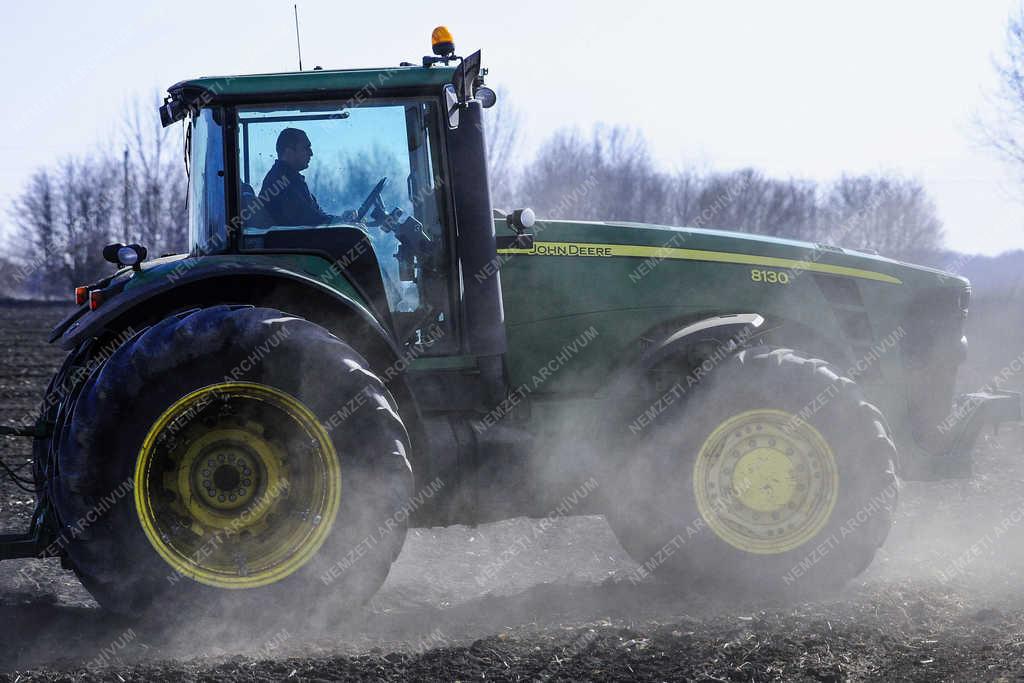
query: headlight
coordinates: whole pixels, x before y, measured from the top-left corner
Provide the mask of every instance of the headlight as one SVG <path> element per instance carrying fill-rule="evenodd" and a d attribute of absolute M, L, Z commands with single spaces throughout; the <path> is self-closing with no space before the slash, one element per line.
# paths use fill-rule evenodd
<path fill-rule="evenodd" d="M 961 290 L 958 304 L 963 318 L 966 319 L 970 303 L 972 291 L 970 286 L 968 285 Z"/>
<path fill-rule="evenodd" d="M 119 266 L 129 266 L 138 270 L 140 263 L 146 259 L 148 253 L 146 248 L 137 244 L 125 245 L 117 243 L 105 246 L 103 250 L 103 258 L 107 261 Z"/>
<path fill-rule="evenodd" d="M 132 246 L 126 246 L 120 248 L 117 253 L 117 258 L 120 264 L 127 266 L 135 266 L 139 261 L 139 254 Z"/>
<path fill-rule="evenodd" d="M 479 86 L 475 92 L 475 98 L 479 100 L 483 108 L 488 108 L 493 107 L 497 100 L 497 95 L 491 88 L 484 86 Z"/>

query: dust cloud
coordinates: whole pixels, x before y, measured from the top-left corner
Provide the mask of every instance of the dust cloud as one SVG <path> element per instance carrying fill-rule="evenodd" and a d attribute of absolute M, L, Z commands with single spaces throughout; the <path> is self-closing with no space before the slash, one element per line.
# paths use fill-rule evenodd
<path fill-rule="evenodd" d="M 1020 591 L 1024 574 L 1024 428 L 1016 424 L 982 436 L 975 452 L 975 476 L 968 481 L 902 482 L 894 527 L 869 569 L 840 592 L 810 601 L 711 594 L 696 587 L 674 585 L 657 576 L 642 576 L 602 516 L 592 514 L 603 482 L 560 512 L 558 496 L 534 518 L 519 518 L 472 527 L 410 529 L 403 550 L 379 593 L 365 607 L 341 609 L 342 596 L 325 596 L 303 611 L 254 609 L 241 613 L 224 605 L 212 605 L 199 617 L 170 612 L 143 623 L 102 613 L 71 573 L 60 569 L 57 559 L 0 563 L 0 618 L 7 625 L 0 646 L 0 671 L 83 670 L 97 674 L 149 665 L 166 672 L 206 672 L 241 661 L 243 670 L 271 660 L 282 678 L 312 660 L 341 657 L 415 660 L 439 649 L 475 648 L 484 641 L 493 652 L 509 643 L 562 643 L 554 654 L 605 647 L 609 637 L 631 629 L 651 637 L 662 626 L 730 653 L 727 643 L 784 640 L 791 631 L 834 639 L 831 648 L 878 659 L 866 668 L 898 655 L 928 662 L 930 649 L 967 643 L 978 630 L 998 648 L 1013 646 L 1011 633 L 1024 606 Z M 961 391 L 973 391 L 1015 354 L 1002 335 L 1004 321 L 983 315 L 968 330 L 977 349 L 994 348 L 964 370 Z M 3 505 L 4 524 L 14 528 L 24 520 L 24 506 Z M 902 640 L 909 644 L 894 655 L 883 642 Z M 573 469 L 553 459 L 555 472 L 563 476 Z M 568 494 L 587 480 L 566 478 Z M 579 458 L 578 445 L 565 445 L 565 455 Z M 858 635 L 865 628 L 878 630 L 878 640 Z M 23 313 L 17 324 L 43 326 Z M 12 447 L 5 444 L 4 457 L 13 457 Z"/>

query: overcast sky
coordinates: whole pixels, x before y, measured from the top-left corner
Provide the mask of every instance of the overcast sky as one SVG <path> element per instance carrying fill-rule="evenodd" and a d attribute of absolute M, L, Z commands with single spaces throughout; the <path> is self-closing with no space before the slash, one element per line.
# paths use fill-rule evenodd
<path fill-rule="evenodd" d="M 481 47 L 491 86 L 505 86 L 525 120 L 525 154 L 554 129 L 571 124 L 586 128 L 597 122 L 631 124 L 646 133 L 658 161 L 669 168 L 698 165 L 721 170 L 753 165 L 771 174 L 828 180 L 844 172 L 892 171 L 920 178 L 932 194 L 946 227 L 948 246 L 962 251 L 988 253 L 1024 247 L 1024 209 L 1010 170 L 977 143 L 971 118 L 985 110 L 986 96 L 995 82 L 991 61 L 1002 49 L 1006 20 L 1019 0 L 975 0 L 971 2 L 881 1 L 644 1 L 396 2 L 365 3 L 305 0 L 299 3 L 304 64 L 336 68 L 397 65 L 429 53 L 429 33 L 437 23 L 450 26 L 461 54 Z M 119 128 L 122 105 L 185 78 L 200 75 L 289 70 L 297 65 L 291 2 L 267 1 L 238 3 L 44 2 L 8 4 L 0 31 L 0 60 L 6 101 L 0 111 L 0 199 L 5 207 L 33 169 L 65 155 L 87 152 Z"/>

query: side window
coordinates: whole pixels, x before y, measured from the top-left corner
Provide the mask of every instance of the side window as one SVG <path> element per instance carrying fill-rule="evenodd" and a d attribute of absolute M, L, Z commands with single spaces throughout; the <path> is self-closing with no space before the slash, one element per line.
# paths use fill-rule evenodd
<path fill-rule="evenodd" d="M 317 103 L 239 108 L 238 117 L 241 216 L 245 235 L 254 237 L 299 228 L 329 229 L 342 226 L 354 226 L 364 230 L 373 245 L 384 284 L 387 303 L 398 332 L 410 342 L 428 342 L 440 352 L 457 345 L 451 322 L 453 308 L 450 257 L 441 179 L 437 104 L 427 97 L 398 100 L 373 100 L 354 107 L 350 102 L 333 104 Z"/>
<path fill-rule="evenodd" d="M 190 129 L 190 182 L 188 198 L 188 208 L 190 247 L 192 253 L 208 253 L 220 251 L 226 246 L 227 231 L 224 181 L 223 131 L 212 110 L 204 108 L 195 118 Z"/>

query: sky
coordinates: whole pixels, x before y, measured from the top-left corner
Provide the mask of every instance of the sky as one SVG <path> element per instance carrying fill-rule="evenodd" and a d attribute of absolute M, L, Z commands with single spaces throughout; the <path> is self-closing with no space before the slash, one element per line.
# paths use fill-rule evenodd
<path fill-rule="evenodd" d="M 460 55 L 481 48 L 491 87 L 503 87 L 522 118 L 524 159 L 552 132 L 567 125 L 586 129 L 598 122 L 633 126 L 644 133 L 659 164 L 668 169 L 696 166 L 724 171 L 752 165 L 776 176 L 831 180 L 843 173 L 893 172 L 917 178 L 928 188 L 946 228 L 947 246 L 964 252 L 992 254 L 1024 246 L 1024 189 L 1012 170 L 980 142 L 974 121 L 988 112 L 996 80 L 992 62 L 1003 49 L 1007 19 L 1022 0 L 975 0 L 971 2 L 778 0 L 579 2 L 571 1 L 346 3 L 304 0 L 299 5 L 304 67 L 337 68 L 389 66 L 428 55 L 430 30 L 441 23 L 452 29 Z M 119 132 L 125 106 L 193 76 L 290 70 L 297 66 L 292 2 L 260 1 L 192 4 L 111 2 L 44 2 L 8 4 L 0 31 L 0 60 L 6 101 L 0 109 L 0 208 L 7 206 L 33 171 L 66 155 L 86 154 Z M 8 222 L 6 210 L 0 210 L 0 225 Z"/>

